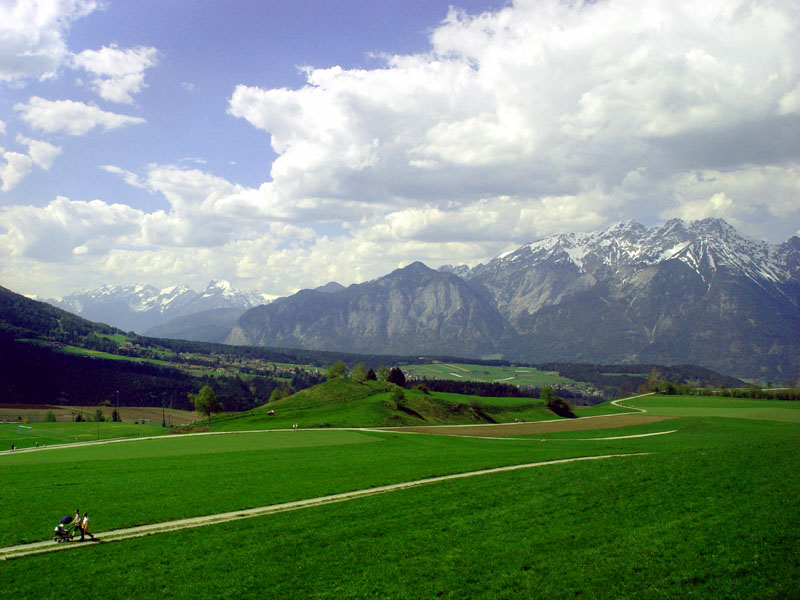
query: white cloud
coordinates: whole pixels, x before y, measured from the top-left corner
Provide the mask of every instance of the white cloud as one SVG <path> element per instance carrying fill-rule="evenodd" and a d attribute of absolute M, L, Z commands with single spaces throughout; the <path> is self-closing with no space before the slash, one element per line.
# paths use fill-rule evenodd
<path fill-rule="evenodd" d="M 670 181 L 669 186 L 674 196 L 673 201 L 658 214 L 663 218 L 679 217 L 688 220 L 716 217 L 724 218 L 736 227 L 760 238 L 769 238 L 775 223 L 796 221 L 800 210 L 798 200 L 800 196 L 800 163 L 791 163 L 784 165 L 753 166 L 732 171 L 702 170 L 681 175 Z"/>
<path fill-rule="evenodd" d="M 73 56 L 73 66 L 81 68 L 96 76 L 92 82 L 95 89 L 101 97 L 109 101 L 129 104 L 133 102 L 133 95 L 138 93 L 146 86 L 144 82 L 144 70 L 157 65 L 158 50 L 153 47 L 140 46 L 123 50 L 113 44 L 103 47 L 99 50 L 85 50 Z"/>
<path fill-rule="evenodd" d="M 126 184 L 152 192 L 153 190 L 148 186 L 146 182 L 143 182 L 137 174 L 133 172 L 125 170 L 113 165 L 100 165 L 100 168 L 105 171 L 112 174 L 121 176 Z"/>
<path fill-rule="evenodd" d="M 0 179 L 1 183 L 0 190 L 9 191 L 16 187 L 22 180 L 30 174 L 34 166 L 47 170 L 51 167 L 56 156 L 61 153 L 61 148 L 44 141 L 31 139 L 18 134 L 16 138 L 17 143 L 28 146 L 27 154 L 10 151 L 4 151 L 0 147 L 0 152 L 5 160 L 5 164 L 0 164 Z"/>
<path fill-rule="evenodd" d="M 89 14 L 99 6 L 95 0 L 3 0 L 0 4 L 0 82 L 8 82 L 30 78 L 51 78 L 63 63 L 70 57 L 64 36 L 71 22 Z"/>
<path fill-rule="evenodd" d="M 5 247 L 6 254 L 47 262 L 68 262 L 76 256 L 87 254 L 102 254 L 116 247 L 141 246 L 140 224 L 142 212 L 122 204 L 108 204 L 98 200 L 88 202 L 72 201 L 63 197 L 58 197 L 45 207 L 23 206 L 6 207 L 0 210 L 7 232 L 0 236 L 0 247 Z"/>
<path fill-rule="evenodd" d="M 21 144 L 28 146 L 28 154 L 35 165 L 47 171 L 51 167 L 54 160 L 61 152 L 61 148 L 47 142 L 40 140 L 36 140 L 20 135 L 16 135 L 16 141 Z"/>
<path fill-rule="evenodd" d="M 55 257 L 40 229 L 68 249 L 71 270 L 81 268 L 101 283 L 127 275 L 129 281 L 147 280 L 155 270 L 170 284 L 190 273 L 248 282 L 246 286 L 278 294 L 336 279 L 344 283 L 367 280 L 418 258 L 429 264 L 481 261 L 534 238 L 561 231 L 593 230 L 632 216 L 646 223 L 675 216 L 689 219 L 720 215 L 752 234 L 776 241 L 795 231 L 800 214 L 800 135 L 800 5 L 789 1 L 709 0 L 605 0 L 601 2 L 519 0 L 504 9 L 473 16 L 454 10 L 432 31 L 430 52 L 388 57 L 374 69 L 304 68 L 305 84 L 297 89 L 236 86 L 229 100 L 228 112 L 266 133 L 277 156 L 269 180 L 258 187 L 242 186 L 202 170 L 152 164 L 139 174 L 110 165 L 101 167 L 132 185 L 163 196 L 170 207 L 150 214 L 113 204 L 76 203 L 61 199 L 42 209 L 7 208 L 3 219 L 12 225 L 0 239 L 0 251 L 21 261 L 37 256 Z M 94 127 L 110 128 L 144 121 L 82 104 L 34 99 L 17 107 L 26 123 L 44 132 L 83 135 Z M 114 46 L 80 54 L 90 72 L 108 83 L 107 96 L 127 100 L 141 89 L 135 76 L 127 84 L 115 78 L 145 73 L 144 61 Z M 106 228 L 112 216 L 121 219 L 122 229 Z"/>
<path fill-rule="evenodd" d="M 20 112 L 22 118 L 28 125 L 45 133 L 62 133 L 75 136 L 85 135 L 94 128 L 99 127 L 106 131 L 116 129 L 127 125 L 144 123 L 146 119 L 101 110 L 98 107 L 71 100 L 65 100 L 51 101 L 35 96 L 30 98 L 27 104 L 19 103 L 13 108 Z"/>
<path fill-rule="evenodd" d="M 2 185 L 0 189 L 5 192 L 9 191 L 16 187 L 23 179 L 29 175 L 32 170 L 33 162 L 29 156 L 21 153 L 10 151 L 5 151 L 1 153 L 6 164 L 0 164 L 0 180 L 2 180 Z"/>
<path fill-rule="evenodd" d="M 446 202 L 468 207 L 485 198 L 515 198 L 532 221 L 531 230 L 544 231 L 558 224 L 568 229 L 594 226 L 629 216 L 653 220 L 678 199 L 668 185 L 694 169 L 745 170 L 800 155 L 800 139 L 783 133 L 800 127 L 795 101 L 800 80 L 800 33 L 798 8 L 787 2 L 616 0 L 593 3 L 520 0 L 502 10 L 471 16 L 453 9 L 432 35 L 430 53 L 387 57 L 385 65 L 378 69 L 305 68 L 306 85 L 296 89 L 237 86 L 229 100 L 229 112 L 271 135 L 271 148 L 279 154 L 271 168 L 273 191 L 291 202 L 351 199 L 401 215 L 404 207 L 433 207 L 453 222 L 469 221 L 469 208 L 460 217 Z M 494 201 L 487 204 L 484 231 L 493 228 L 495 238 L 508 233 L 506 220 L 494 215 L 505 208 Z M 549 216 L 555 198 L 568 200 L 575 220 Z"/>

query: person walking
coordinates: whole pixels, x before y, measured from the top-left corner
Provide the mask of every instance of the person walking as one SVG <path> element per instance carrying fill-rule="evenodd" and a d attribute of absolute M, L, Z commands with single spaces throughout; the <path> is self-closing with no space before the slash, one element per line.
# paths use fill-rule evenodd
<path fill-rule="evenodd" d="M 80 511 L 76 508 L 75 514 L 71 523 L 72 529 L 70 538 L 74 538 L 76 536 L 78 531 L 81 527 L 82 521 Z"/>
<path fill-rule="evenodd" d="M 84 535 L 88 535 L 93 541 L 94 537 L 93 534 L 89 530 L 89 521 L 88 512 L 85 512 L 83 517 L 81 531 L 81 541 L 85 540 L 84 539 Z"/>

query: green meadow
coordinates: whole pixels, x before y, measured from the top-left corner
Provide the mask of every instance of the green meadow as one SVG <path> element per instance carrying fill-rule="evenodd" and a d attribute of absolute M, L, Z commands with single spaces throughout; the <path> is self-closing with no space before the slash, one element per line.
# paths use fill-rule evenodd
<path fill-rule="evenodd" d="M 670 396 L 646 396 L 627 402 L 628 406 L 645 409 L 651 414 L 665 416 L 713 416 L 774 421 L 782 421 L 800 423 L 800 402 L 745 399 L 718 397 Z"/>
<path fill-rule="evenodd" d="M 561 376 L 556 373 L 538 370 L 532 367 L 504 366 L 495 366 L 455 363 L 432 363 L 416 365 L 403 365 L 402 368 L 405 374 L 413 378 L 426 378 L 459 381 L 471 381 L 494 382 L 533 387 L 563 383 L 576 383 L 572 380 Z"/>
<path fill-rule="evenodd" d="M 74 444 L 72 443 L 122 438 L 162 435 L 165 431 L 160 425 L 142 425 L 129 423 L 109 422 L 46 422 L 33 421 L 25 423 L 0 423 L 0 450 L 8 450 L 13 443 L 17 448 L 27 448 L 37 446 L 48 446 L 56 444 Z"/>
<path fill-rule="evenodd" d="M 522 436 L 514 439 L 481 439 L 381 431 L 322 429 L 191 435 L 0 454 L 0 509 L 13 516 L 13 525 L 0 529 L 0 547 L 46 539 L 59 518 L 79 508 L 89 512 L 99 539 L 105 530 L 268 505 L 442 475 L 563 458 L 636 453 L 648 454 L 554 465 L 439 482 L 350 501 L 110 543 L 83 543 L 64 551 L 11 559 L 0 564 L 4 598 L 62 598 L 71 573 L 79 569 L 81 598 L 578 598 L 792 598 L 800 587 L 800 424 L 791 420 L 733 416 L 728 411 L 764 409 L 754 404 L 730 405 L 730 399 L 649 396 L 628 403 L 673 418 L 631 427 L 616 427 L 608 416 L 608 429 Z M 767 402 L 775 409 L 797 413 L 794 403 Z M 596 438 L 667 432 L 676 433 L 610 440 Z"/>

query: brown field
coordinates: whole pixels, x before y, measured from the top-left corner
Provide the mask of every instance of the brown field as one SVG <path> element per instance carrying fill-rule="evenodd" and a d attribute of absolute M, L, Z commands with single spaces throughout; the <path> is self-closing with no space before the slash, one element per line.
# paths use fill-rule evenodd
<path fill-rule="evenodd" d="M 79 413 L 83 414 L 84 419 L 91 419 L 99 407 L 107 421 L 111 421 L 114 407 L 80 406 L 61 406 L 0 404 L 0 422 L 24 420 L 36 422 L 44 421 L 47 413 L 51 410 L 59 422 L 74 420 L 74 415 Z M 122 422 L 132 423 L 149 418 L 150 424 L 158 425 L 162 424 L 162 407 L 119 407 L 118 411 Z M 192 423 L 201 419 L 200 413 L 174 409 L 163 409 L 163 416 L 168 424 L 180 426 Z"/>
<path fill-rule="evenodd" d="M 432 426 L 391 428 L 395 431 L 448 435 L 483 437 L 503 437 L 519 435 L 613 428 L 645 424 L 665 420 L 673 417 L 652 416 L 636 413 L 625 413 L 607 416 L 534 422 L 488 425 Z"/>

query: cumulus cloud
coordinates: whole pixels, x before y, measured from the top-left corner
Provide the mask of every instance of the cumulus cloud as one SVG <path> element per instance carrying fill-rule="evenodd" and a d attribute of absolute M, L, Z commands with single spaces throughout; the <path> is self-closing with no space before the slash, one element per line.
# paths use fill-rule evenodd
<path fill-rule="evenodd" d="M 271 147 L 279 155 L 270 169 L 274 187 L 291 199 L 345 198 L 389 206 L 386 226 L 396 231 L 401 208 L 412 206 L 426 217 L 445 214 L 450 222 L 466 222 L 481 199 L 512 197 L 532 221 L 528 232 L 548 233 L 560 228 L 592 227 L 631 216 L 646 220 L 673 210 L 680 197 L 668 185 L 695 169 L 739 170 L 800 157 L 800 137 L 788 133 L 800 127 L 800 51 L 797 8 L 787 2 L 757 3 L 723 0 L 674 2 L 619 0 L 591 3 L 520 0 L 501 10 L 472 16 L 454 8 L 431 36 L 430 53 L 385 57 L 385 64 L 377 69 L 304 68 L 306 84 L 298 89 L 237 86 L 229 100 L 229 112 L 271 135 Z M 484 203 L 483 231 L 493 228 L 497 236 L 508 233 L 507 221 L 496 216 L 508 206 L 494 202 Z M 551 211 L 568 205 L 574 219 L 553 217 Z M 459 215 L 444 206 L 454 201 L 467 208 Z M 693 199 L 685 214 L 704 212 Z M 731 209 L 707 204 L 710 213 Z M 449 234 L 463 236 L 475 226 Z M 404 230 L 420 236 L 417 226 Z M 727 194 L 735 208 L 738 196 Z"/>
<path fill-rule="evenodd" d="M 6 164 L 0 164 L 0 180 L 2 180 L 2 185 L 0 189 L 5 192 L 9 191 L 16 187 L 32 170 L 33 162 L 29 156 L 21 153 L 10 151 L 3 151 L 2 156 Z"/>
<path fill-rule="evenodd" d="M 98 2 L 94 0 L 38 0 L 34 2 L 27 0 L 6 0 L 0 3 L 0 82 L 8 82 L 30 78 L 51 78 L 70 56 L 64 36 L 72 21 L 88 15 L 98 7 Z"/>
<path fill-rule="evenodd" d="M 22 153 L 11 151 L 4 151 L 0 147 L 0 152 L 5 160 L 5 164 L 0 164 L 0 179 L 1 183 L 0 190 L 9 191 L 18 185 L 20 181 L 30 174 L 34 166 L 47 170 L 51 167 L 56 156 L 61 153 L 61 148 L 44 141 L 31 139 L 18 134 L 16 138 L 17 143 L 28 146 L 28 153 Z"/>
<path fill-rule="evenodd" d="M 433 266 L 455 262 L 476 263 L 535 238 L 562 231 L 589 231 L 632 217 L 647 223 L 675 216 L 691 219 L 720 215 L 750 233 L 775 241 L 795 231 L 800 209 L 800 6 L 790 1 L 708 0 L 607 0 L 600 2 L 518 0 L 502 9 L 473 16 L 454 8 L 431 33 L 429 52 L 385 57 L 377 68 L 349 69 L 328 65 L 303 67 L 304 84 L 295 89 L 237 85 L 229 98 L 228 113 L 260 129 L 276 154 L 268 181 L 256 187 L 243 186 L 196 168 L 152 164 L 139 174 L 111 165 L 101 167 L 132 185 L 163 196 L 170 208 L 145 214 L 110 204 L 76 203 L 61 199 L 42 209 L 8 209 L 3 220 L 12 224 L 0 241 L 7 254 L 17 247 L 27 257 L 47 255 L 39 229 L 86 222 L 62 238 L 72 260 L 99 274 L 131 272 L 131 280 L 147 279 L 156 268 L 167 280 L 198 272 L 252 283 L 251 287 L 278 294 L 336 279 L 344 283 L 367 280 L 418 258 Z M 17 109 L 28 124 L 42 132 L 81 135 L 96 127 L 108 129 L 143 121 L 69 101 L 51 102 L 35 97 Z M 141 89 L 133 78 L 127 84 L 115 78 L 144 73 L 158 55 L 111 47 L 81 53 L 75 63 L 109 84 L 125 103 Z M 102 224 L 116 214 L 124 228 L 104 230 Z"/>
<path fill-rule="evenodd" d="M 45 133 L 61 133 L 74 136 L 80 136 L 85 135 L 93 129 L 99 127 L 106 131 L 115 129 L 129 125 L 144 123 L 146 119 L 105 111 L 92 105 L 70 100 L 51 101 L 35 96 L 26 103 L 19 103 L 13 108 L 21 113 L 21 118 L 30 126 Z"/>
<path fill-rule="evenodd" d="M 7 232 L 0 237 L 0 243 L 6 247 L 9 254 L 46 262 L 69 261 L 72 256 L 105 253 L 111 248 L 130 245 L 141 245 L 139 221 L 143 218 L 141 211 L 119 204 L 108 204 L 98 200 L 87 202 L 70 200 L 64 197 L 58 197 L 45 207 L 17 206 L 3 208 L 1 213 Z"/>
<path fill-rule="evenodd" d="M 129 104 L 133 102 L 133 95 L 139 93 L 146 85 L 144 81 L 144 74 L 145 70 L 156 65 L 158 53 L 157 48 L 141 46 L 127 49 L 120 49 L 114 44 L 103 47 L 99 50 L 85 50 L 73 56 L 73 66 L 81 68 L 96 76 L 92 81 L 94 88 L 103 99 L 115 102 Z"/>
<path fill-rule="evenodd" d="M 798 215 L 798 199 L 800 195 L 800 163 L 790 163 L 785 165 L 752 166 L 731 171 L 700 170 L 678 176 L 669 182 L 669 186 L 674 196 L 672 204 L 663 210 L 659 216 L 665 218 L 676 217 L 691 220 L 709 217 L 722 217 L 737 227 L 763 238 L 770 236 L 767 227 L 777 222 L 795 220 Z M 770 225 L 759 225 L 763 219 Z"/>

